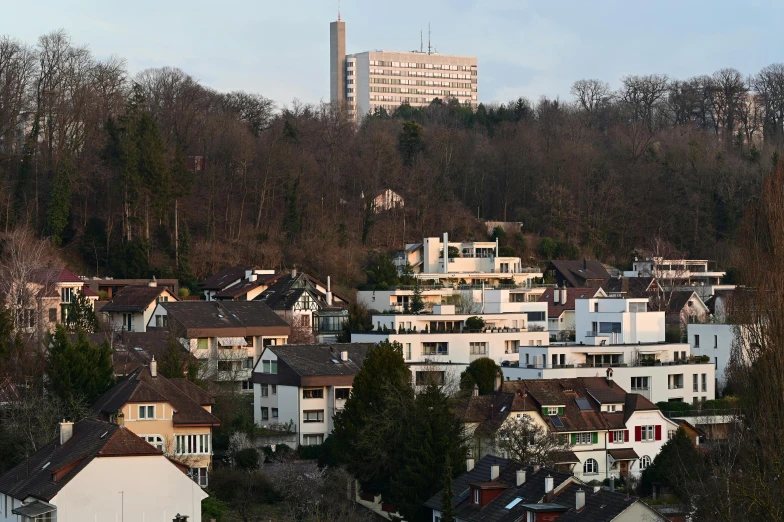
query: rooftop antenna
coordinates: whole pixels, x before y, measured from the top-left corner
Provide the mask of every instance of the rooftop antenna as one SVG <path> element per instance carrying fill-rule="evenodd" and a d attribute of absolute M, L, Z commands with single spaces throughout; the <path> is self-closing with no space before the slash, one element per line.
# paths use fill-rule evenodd
<path fill-rule="evenodd" d="M 340 21 L 341 21 L 341 17 L 340 13 L 341 9 L 341 4 L 340 0 L 338 0 L 338 16 L 337 20 Z"/>
<path fill-rule="evenodd" d="M 424 31 L 420 30 L 420 53 L 424 52 L 423 51 L 423 32 Z"/>
<path fill-rule="evenodd" d="M 428 23 L 428 53 L 430 56 L 431 52 L 431 36 L 430 23 Z"/>

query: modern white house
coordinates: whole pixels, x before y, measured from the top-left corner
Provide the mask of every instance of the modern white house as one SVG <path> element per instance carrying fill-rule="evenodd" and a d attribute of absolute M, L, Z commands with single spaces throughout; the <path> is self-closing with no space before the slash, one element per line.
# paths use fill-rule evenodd
<path fill-rule="evenodd" d="M 561 456 L 557 467 L 561 471 L 573 473 L 584 481 L 603 480 L 610 477 L 638 476 L 653 460 L 666 442 L 678 428 L 677 424 L 666 417 L 653 403 L 636 393 L 628 393 L 609 377 L 598 377 L 504 381 L 495 393 L 483 396 L 475 395 L 464 402 L 461 412 L 467 433 L 471 438 L 471 457 L 478 459 L 489 454 L 507 456 L 497 444 L 496 432 L 508 423 L 525 416 L 548 432 L 560 435 L 569 445 L 571 451 Z"/>
<path fill-rule="evenodd" d="M 172 462 L 163 453 L 126 428 L 108 422 L 86 419 L 75 424 L 68 422 L 61 423 L 59 437 L 41 449 L 0 477 L 0 522 L 69 522 L 135 520 L 155 520 L 170 521 L 179 516 L 193 522 L 201 520 L 201 501 L 208 496 L 201 487 L 188 477 L 183 467 Z"/>
<path fill-rule="evenodd" d="M 602 288 L 578 288 L 565 286 L 560 288 L 549 288 L 540 296 L 540 301 L 547 305 L 547 328 L 554 339 L 564 341 L 575 338 L 575 304 L 578 299 L 584 299 L 594 297 L 606 297 L 607 295 Z"/>
<path fill-rule="evenodd" d="M 719 290 L 733 289 L 735 285 L 723 285 L 722 280 L 726 275 L 725 271 L 711 270 L 709 260 L 681 259 L 668 259 L 654 256 L 650 256 L 642 259 L 636 258 L 632 264 L 632 270 L 622 272 L 624 277 L 654 277 L 663 288 L 667 289 L 692 287 L 701 298 L 705 299 Z"/>
<path fill-rule="evenodd" d="M 528 312 L 487 314 L 456 314 L 454 305 L 436 305 L 432 314 L 403 314 L 373 315 L 374 331 L 352 333 L 352 342 L 377 343 L 386 340 L 402 344 L 404 361 L 409 365 L 416 385 L 426 385 L 431 378 L 440 383 L 455 385 L 460 373 L 473 361 L 480 358 L 489 358 L 505 368 L 516 365 L 529 349 L 544 350 L 549 342 L 549 335 L 541 326 L 537 328 L 529 327 Z M 481 329 L 472 329 L 465 324 L 470 317 L 479 317 L 485 322 Z"/>
<path fill-rule="evenodd" d="M 630 392 L 639 393 L 654 403 L 662 401 L 679 401 L 695 403 L 715 398 L 715 368 L 713 362 L 692 356 L 689 343 L 665 343 L 665 312 L 648 311 L 646 298 L 617 298 L 595 297 L 575 300 L 575 318 L 576 340 L 572 343 L 555 343 L 521 350 L 519 367 L 504 368 L 505 376 L 515 379 L 542 379 L 581 377 L 603 377 L 612 369 L 615 382 Z"/>
<path fill-rule="evenodd" d="M 692 354 L 709 357 L 715 368 L 718 389 L 722 389 L 726 382 L 726 369 L 729 364 L 736 336 L 743 327 L 739 325 L 720 323 L 707 323 L 703 324 L 687 324 L 688 340 Z"/>
<path fill-rule="evenodd" d="M 163 302 L 173 302 L 179 300 L 169 288 L 158 286 L 154 278 L 145 286 L 127 286 L 123 288 L 106 304 L 101 309 L 101 313 L 109 323 L 113 331 L 122 332 L 146 332 L 148 327 L 155 327 L 162 328 L 166 326 L 164 315 L 155 315 L 157 304 Z"/>
<path fill-rule="evenodd" d="M 361 368 L 372 344 L 291 345 L 269 346 L 265 348 L 253 371 L 254 407 L 254 420 L 260 427 L 274 424 L 289 425 L 297 434 L 297 445 L 320 445 L 333 430 L 335 413 L 342 409 L 351 392 L 354 377 Z"/>

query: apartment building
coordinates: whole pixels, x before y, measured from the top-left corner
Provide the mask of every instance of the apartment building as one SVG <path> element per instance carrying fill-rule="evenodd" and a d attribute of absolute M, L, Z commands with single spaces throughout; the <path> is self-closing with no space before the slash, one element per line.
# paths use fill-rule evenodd
<path fill-rule="evenodd" d="M 498 382 L 499 387 L 494 394 L 482 396 L 475 395 L 462 402 L 460 410 L 467 432 L 471 438 L 471 456 L 477 459 L 489 454 L 503 455 L 503 450 L 497 446 L 496 432 L 511 420 L 525 416 L 549 433 L 558 434 L 570 447 L 557 466 L 559 470 L 572 473 L 586 481 L 603 480 L 610 477 L 638 477 L 645 468 L 651 464 L 666 442 L 678 428 L 678 424 L 667 418 L 653 403 L 637 393 L 629 393 L 608 377 L 598 377 L 526 380 Z"/>
<path fill-rule="evenodd" d="M 733 289 L 735 285 L 723 285 L 722 280 L 726 275 L 725 271 L 715 270 L 710 267 L 711 261 L 707 260 L 683 259 L 667 259 L 662 257 L 651 256 L 640 259 L 636 257 L 632 264 L 632 270 L 623 272 L 624 277 L 654 277 L 660 286 L 667 290 L 690 287 L 703 299 L 706 299 L 717 291 Z"/>
<path fill-rule="evenodd" d="M 160 323 L 164 324 L 201 363 L 199 377 L 220 387 L 250 393 L 253 389 L 251 378 L 252 370 L 266 346 L 286 343 L 291 332 L 291 326 L 261 301 L 184 301 L 180 302 L 159 302 L 147 327 Z"/>
<path fill-rule="evenodd" d="M 124 426 L 92 419 L 85 419 L 76 423 L 62 422 L 59 428 L 59 436 L 0 477 L 0 522 L 71 522 L 132 520 L 201 521 L 201 503 L 208 495 L 186 475 L 184 467 L 170 460 L 161 450 L 149 444 Z"/>
<path fill-rule="evenodd" d="M 297 434 L 298 445 L 320 445 L 332 431 L 334 414 L 343 408 L 351 392 L 353 380 L 373 346 L 373 344 L 346 344 L 294 345 L 270 346 L 265 348 L 253 371 L 254 395 L 254 421 L 261 426 L 272 424 L 290 424 Z"/>
<path fill-rule="evenodd" d="M 406 52 L 375 50 L 346 55 L 346 28 L 344 20 L 330 23 L 330 100 L 345 106 L 352 117 L 358 120 L 380 108 L 390 113 L 404 103 L 416 107 L 427 106 L 435 99 L 456 99 L 460 104 L 478 107 L 478 66 L 476 57 L 439 54 L 433 51 L 428 43 L 428 50 Z"/>
<path fill-rule="evenodd" d="M 687 336 L 692 354 L 699 356 L 706 356 L 714 364 L 717 383 L 717 389 L 722 389 L 726 383 L 726 371 L 731 358 L 734 343 L 738 334 L 742 335 L 746 328 L 742 325 L 719 323 L 707 323 L 703 324 L 687 324 Z"/>
<path fill-rule="evenodd" d="M 386 340 L 402 344 L 404 360 L 410 367 L 416 385 L 425 385 L 432 379 L 451 386 L 456 385 L 460 374 L 472 361 L 481 358 L 490 358 L 506 369 L 519 363 L 520 357 L 530 349 L 546 350 L 550 335 L 542 328 L 529 328 L 528 313 L 468 314 L 456 314 L 454 305 L 436 305 L 432 314 L 393 314 L 372 316 L 374 331 L 352 333 L 352 342 L 377 343 Z M 465 322 L 475 316 L 485 321 L 482 329 L 470 329 Z"/>
<path fill-rule="evenodd" d="M 202 487 L 207 487 L 212 463 L 212 430 L 220 425 L 219 419 L 210 413 L 215 402 L 213 396 L 186 379 L 169 379 L 157 374 L 157 362 L 153 359 L 150 364 L 134 371 L 99 398 L 93 406 L 93 413 L 103 420 L 119 424 L 136 434 L 156 448 L 185 466 L 190 476 Z"/>
<path fill-rule="evenodd" d="M 661 401 L 680 401 L 696 403 L 715 398 L 715 370 L 713 362 L 692 356 L 689 343 L 665 343 L 665 312 L 648 311 L 647 298 L 619 298 L 593 297 L 575 300 L 575 342 L 550 344 L 539 347 L 526 347 L 520 354 L 520 361 L 517 367 L 504 368 L 504 374 L 512 379 L 563 378 L 604 376 L 611 372 L 615 380 L 622 388 L 641 395 L 655 403 Z"/>

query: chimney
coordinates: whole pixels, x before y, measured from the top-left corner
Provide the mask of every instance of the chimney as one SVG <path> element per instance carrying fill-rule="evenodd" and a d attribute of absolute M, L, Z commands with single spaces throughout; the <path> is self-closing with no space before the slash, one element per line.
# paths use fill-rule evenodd
<path fill-rule="evenodd" d="M 331 280 L 330 276 L 327 276 L 327 281 L 326 302 L 327 306 L 331 306 L 333 301 L 333 297 L 331 289 Z"/>
<path fill-rule="evenodd" d="M 615 491 L 615 479 L 613 475 L 611 474 L 610 473 L 609 481 L 610 491 L 613 492 Z"/>
<path fill-rule="evenodd" d="M 473 389 L 473 393 L 471 394 L 475 397 L 479 396 L 479 388 L 477 384 L 474 384 Z"/>
<path fill-rule="evenodd" d="M 613 387 L 613 372 L 612 368 L 608 367 L 606 371 L 606 381 L 609 387 Z"/>
<path fill-rule="evenodd" d="M 567 296 L 567 290 L 565 286 L 561 289 L 560 296 L 560 304 L 564 305 L 566 304 Z"/>
<path fill-rule="evenodd" d="M 599 485 L 593 487 L 593 493 L 597 493 L 601 490 L 601 486 L 597 486 Z"/>
<path fill-rule="evenodd" d="M 340 357 L 341 361 L 348 361 L 348 351 L 344 350 L 342 351 L 341 352 Z"/>
<path fill-rule="evenodd" d="M 519 487 L 523 485 L 526 481 L 526 471 L 522 469 L 521 470 L 517 470 L 516 475 L 516 486 Z"/>
<path fill-rule="evenodd" d="M 575 509 L 579 512 L 585 505 L 585 491 L 581 489 L 580 489 L 576 492 L 575 501 L 576 502 Z"/>
<path fill-rule="evenodd" d="M 502 383 L 502 376 L 500 372 L 496 374 L 495 381 L 495 390 L 496 392 L 500 391 Z"/>
<path fill-rule="evenodd" d="M 540 469 L 541 468 L 540 465 L 536 464 L 534 464 L 533 469 L 534 473 L 538 472 Z"/>
<path fill-rule="evenodd" d="M 500 473 L 500 466 L 498 465 L 493 465 L 491 466 L 491 470 L 490 481 L 495 480 L 499 477 Z"/>
<path fill-rule="evenodd" d="M 61 446 L 71 439 L 73 435 L 73 422 L 66 422 L 64 419 L 60 424 L 60 444 Z"/>
<path fill-rule="evenodd" d="M 151 279 L 148 283 L 148 287 L 157 287 L 157 281 L 154 275 Z"/>
<path fill-rule="evenodd" d="M 443 250 L 444 268 L 443 273 L 449 273 L 448 266 L 449 258 L 448 233 L 444 232 L 443 237 Z"/>
<path fill-rule="evenodd" d="M 548 475 L 545 479 L 545 494 L 547 494 L 553 491 L 554 487 L 554 478 L 550 475 Z"/>
<path fill-rule="evenodd" d="M 554 301 L 553 299 L 554 304 L 556 304 L 560 303 L 560 289 L 556 287 L 554 290 Z"/>
<path fill-rule="evenodd" d="M 157 378 L 157 362 L 155 359 L 154 354 L 150 363 L 150 371 L 151 375 L 153 378 Z"/>
<path fill-rule="evenodd" d="M 295 279 L 297 276 L 297 270 L 295 266 L 291 271 L 291 279 Z"/>
<path fill-rule="evenodd" d="M 469 457 L 469 458 L 466 459 L 466 471 L 469 472 L 474 468 L 474 459 Z"/>

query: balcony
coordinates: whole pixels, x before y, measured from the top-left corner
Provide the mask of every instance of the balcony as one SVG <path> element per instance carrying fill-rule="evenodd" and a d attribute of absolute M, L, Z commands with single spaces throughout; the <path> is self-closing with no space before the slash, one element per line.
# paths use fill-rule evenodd
<path fill-rule="evenodd" d="M 672 390 L 679 389 L 683 389 L 684 387 L 683 383 L 670 383 L 672 384 L 668 384 L 668 389 Z"/>

